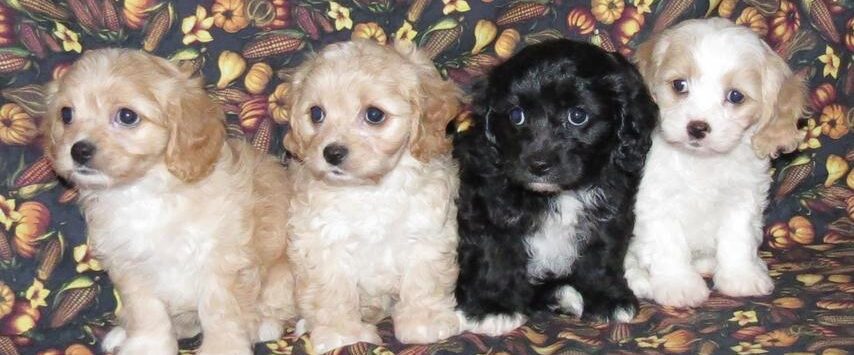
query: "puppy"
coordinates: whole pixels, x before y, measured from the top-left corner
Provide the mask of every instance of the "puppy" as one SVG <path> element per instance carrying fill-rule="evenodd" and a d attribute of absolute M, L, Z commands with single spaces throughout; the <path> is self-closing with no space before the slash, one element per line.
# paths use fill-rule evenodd
<path fill-rule="evenodd" d="M 636 295 L 670 306 L 695 306 L 707 299 L 709 292 L 701 274 L 714 274 L 714 287 L 726 295 L 737 296 L 768 295 L 774 287 L 766 266 L 756 253 L 762 239 L 763 212 L 771 179 L 769 172 L 769 157 L 776 157 L 778 150 L 787 152 L 794 149 L 802 137 L 796 126 L 805 102 L 804 85 L 790 70 L 782 59 L 749 29 L 720 18 L 686 21 L 639 46 L 636 58 L 640 69 L 661 109 L 661 121 L 653 136 L 653 143 L 640 187 L 636 209 L 635 235 L 626 262 L 626 278 Z"/>
<path fill-rule="evenodd" d="M 391 313 L 397 338 L 404 343 L 429 343 L 457 334 L 460 322 L 454 311 L 453 286 L 457 278 L 456 251 L 457 240 L 454 201 L 458 185 L 455 165 L 450 157 L 450 140 L 445 137 L 445 127 L 459 110 L 461 93 L 451 82 L 443 81 L 430 60 L 398 43 L 394 49 L 366 41 L 331 44 L 299 68 L 292 82 L 290 130 L 285 139 L 285 147 L 301 161 L 294 169 L 294 195 L 290 204 L 292 239 L 288 252 L 297 267 L 296 295 L 299 312 L 306 321 L 314 349 L 319 353 L 357 342 L 381 343 L 374 324 Z"/>
<path fill-rule="evenodd" d="M 608 319 L 625 322 L 633 318 L 638 303 L 623 278 L 623 260 L 634 222 L 633 202 L 658 111 L 635 68 L 619 54 L 610 53 L 590 44 L 562 39 L 530 46 L 494 69 L 476 92 L 473 104 L 476 115 L 474 126 L 456 137 L 453 154 L 459 161 L 461 178 L 458 206 L 460 274 L 456 291 L 459 308 L 466 320 L 465 329 L 492 335 L 503 334 L 521 325 L 532 312 L 548 309 L 596 319 Z"/>
<path fill-rule="evenodd" d="M 239 141 L 225 141 L 224 114 L 207 96 L 201 81 L 168 61 L 139 51 L 116 49 L 87 51 L 64 76 L 49 85 L 45 132 L 46 152 L 58 173 L 80 188 L 82 210 L 87 221 L 89 245 L 106 268 L 123 301 L 118 324 L 104 339 L 103 349 L 121 354 L 175 354 L 178 350 L 177 338 L 195 335 L 200 329 L 204 334 L 200 354 L 250 354 L 253 342 L 279 338 L 284 320 L 294 317 L 293 278 L 285 252 L 287 207 L 280 202 L 290 194 L 285 170 L 274 160 Z"/>

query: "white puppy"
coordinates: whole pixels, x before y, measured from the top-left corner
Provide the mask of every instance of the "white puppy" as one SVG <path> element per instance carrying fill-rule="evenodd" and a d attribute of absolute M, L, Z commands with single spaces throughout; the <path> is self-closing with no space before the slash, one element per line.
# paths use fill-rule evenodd
<path fill-rule="evenodd" d="M 714 287 L 726 295 L 739 296 L 767 295 L 773 290 L 773 283 L 767 273 L 767 268 L 756 252 L 762 240 L 762 218 L 770 182 L 768 157 L 776 157 L 778 150 L 792 151 L 802 137 L 795 125 L 803 110 L 805 87 L 780 57 L 749 29 L 719 18 L 686 21 L 654 37 L 639 47 L 636 57 L 639 67 L 661 110 L 661 121 L 655 133 L 637 198 L 635 235 L 625 262 L 627 282 L 637 296 L 671 306 L 696 306 L 708 299 L 709 291 L 701 274 L 714 274 Z"/>

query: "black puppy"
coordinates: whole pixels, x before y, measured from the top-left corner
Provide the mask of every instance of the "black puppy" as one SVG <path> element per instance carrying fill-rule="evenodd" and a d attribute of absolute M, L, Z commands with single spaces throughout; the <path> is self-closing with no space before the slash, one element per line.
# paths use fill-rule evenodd
<path fill-rule="evenodd" d="M 633 205 L 646 154 L 651 144 L 650 135 L 656 124 L 658 110 L 636 69 L 619 54 L 608 53 L 594 45 L 567 40 L 556 40 L 530 46 L 494 69 L 475 91 L 473 101 L 475 120 L 473 127 L 455 137 L 454 157 L 459 161 L 461 178 L 458 206 L 460 273 L 455 295 L 468 330 L 493 335 L 506 333 L 525 322 L 527 315 L 548 309 L 590 318 L 627 321 L 633 318 L 638 303 L 623 277 L 623 260 L 634 225 Z"/>

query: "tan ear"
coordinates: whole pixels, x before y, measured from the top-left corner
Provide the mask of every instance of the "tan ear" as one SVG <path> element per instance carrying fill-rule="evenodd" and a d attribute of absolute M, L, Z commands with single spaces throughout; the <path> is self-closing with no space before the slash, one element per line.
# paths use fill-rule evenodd
<path fill-rule="evenodd" d="M 301 133 L 302 126 L 301 121 L 301 117 L 295 119 L 296 108 L 299 103 L 302 93 L 304 80 L 308 74 L 314 67 L 314 58 L 306 58 L 305 62 L 297 68 L 292 77 L 290 83 L 289 93 L 286 99 L 287 104 L 288 122 L 289 128 L 283 140 L 283 147 L 295 157 L 300 160 L 304 158 L 306 144 Z"/>
<path fill-rule="evenodd" d="M 796 149 L 804 134 L 797 127 L 797 121 L 805 113 L 806 89 L 803 79 L 793 73 L 782 59 L 769 48 L 766 48 L 766 55 L 768 59 L 763 77 L 762 110 L 756 132 L 752 138 L 752 143 L 755 153 L 761 158 L 769 157 L 776 158 L 780 151 L 787 153 Z"/>
<path fill-rule="evenodd" d="M 175 103 L 169 106 L 167 122 L 171 134 L 167 145 L 165 159 L 167 168 L 173 175 L 186 182 L 194 182 L 208 175 L 213 169 L 217 161 L 226 137 L 224 122 L 224 113 L 219 105 L 210 98 L 202 87 L 201 80 L 186 78 L 188 86 L 181 89 L 181 96 L 175 99 Z"/>
<path fill-rule="evenodd" d="M 39 133 L 42 137 L 41 142 L 42 148 L 45 156 L 52 160 L 55 159 L 53 152 L 55 144 L 54 137 L 52 133 L 54 126 L 59 119 L 59 112 L 56 111 L 54 101 L 59 89 L 59 84 L 57 79 L 48 83 L 43 86 L 44 100 L 46 111 L 39 124 Z"/>
<path fill-rule="evenodd" d="M 451 140 L 446 134 L 447 125 L 459 114 L 462 106 L 463 93 L 452 81 L 442 79 L 431 60 L 417 51 L 414 47 L 396 43 L 394 49 L 405 56 L 418 67 L 418 86 L 416 93 L 419 111 L 421 115 L 418 121 L 413 123 L 413 128 L 410 140 L 410 150 L 413 156 L 420 161 L 426 162 L 439 155 L 449 153 L 451 146 Z"/>
<path fill-rule="evenodd" d="M 639 45 L 632 59 L 644 79 L 644 81 L 650 89 L 653 79 L 656 74 L 656 69 L 659 64 L 657 58 L 655 58 L 656 48 L 659 44 L 666 45 L 666 44 L 662 42 L 663 34 L 658 34 L 651 37 Z M 663 48 L 657 52 L 663 52 Z"/>

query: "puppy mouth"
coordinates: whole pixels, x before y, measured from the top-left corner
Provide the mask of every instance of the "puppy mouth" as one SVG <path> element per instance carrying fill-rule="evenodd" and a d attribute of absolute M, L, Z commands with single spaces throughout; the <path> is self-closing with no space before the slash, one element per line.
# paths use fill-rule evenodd
<path fill-rule="evenodd" d="M 86 166 L 75 166 L 73 170 L 72 171 L 73 174 L 77 174 L 86 176 L 99 174 L 101 173 L 97 170 Z"/>

